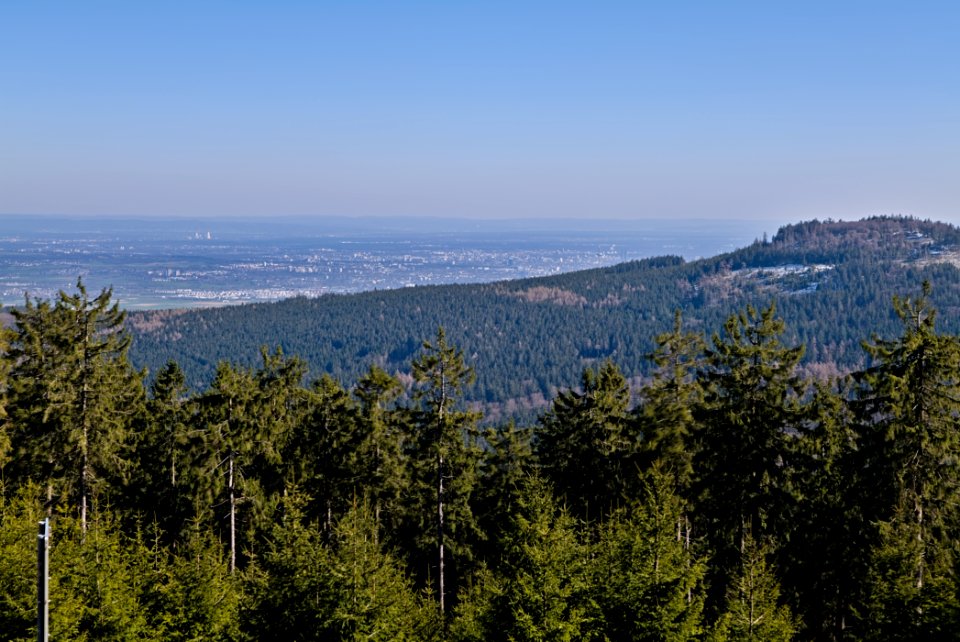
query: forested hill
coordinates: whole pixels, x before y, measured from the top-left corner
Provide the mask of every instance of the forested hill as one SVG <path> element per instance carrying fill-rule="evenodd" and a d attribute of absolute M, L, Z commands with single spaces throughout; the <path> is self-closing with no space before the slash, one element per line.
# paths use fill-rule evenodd
<path fill-rule="evenodd" d="M 651 366 L 645 356 L 653 349 L 655 336 L 671 328 L 676 310 L 682 311 L 685 328 L 710 334 L 720 329 L 727 317 L 748 305 L 762 307 L 773 301 L 787 325 L 786 340 L 805 344 L 804 366 L 813 374 L 829 374 L 862 366 L 867 357 L 859 344 L 873 333 L 883 336 L 896 334 L 899 328 L 891 303 L 893 295 L 916 295 L 925 279 L 932 284 L 931 301 L 940 311 L 941 330 L 952 333 L 960 331 L 960 229 L 950 225 L 901 217 L 878 217 L 855 222 L 813 221 L 784 227 L 773 237 L 728 254 L 690 262 L 677 257 L 661 257 L 550 277 L 488 284 L 435 286 L 286 300 L 282 302 L 198 310 L 131 312 L 128 325 L 135 336 L 130 355 L 135 364 L 156 373 L 169 359 L 178 362 L 197 389 L 208 385 L 220 360 L 251 366 L 259 364 L 261 346 L 302 357 L 309 365 L 311 378 L 327 372 L 349 386 L 374 364 L 403 377 L 420 345 L 443 325 L 451 342 L 461 347 L 477 374 L 476 385 L 467 391 L 467 399 L 482 403 L 493 420 L 502 411 L 512 415 L 544 405 L 558 390 L 577 385 L 583 368 L 599 360 L 612 359 L 630 379 L 644 376 Z"/>

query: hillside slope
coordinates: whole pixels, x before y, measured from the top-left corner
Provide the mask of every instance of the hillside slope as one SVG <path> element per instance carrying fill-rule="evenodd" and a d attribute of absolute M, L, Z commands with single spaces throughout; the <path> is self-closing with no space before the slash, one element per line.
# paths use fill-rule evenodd
<path fill-rule="evenodd" d="M 300 356 L 308 362 L 312 376 L 328 373 L 349 385 L 373 363 L 403 376 L 422 341 L 444 326 L 450 340 L 460 346 L 477 373 L 477 383 L 467 395 L 496 416 L 498 410 L 513 415 L 542 404 L 559 389 L 577 385 L 583 367 L 610 357 L 630 377 L 643 377 L 649 366 L 645 358 L 656 335 L 671 327 L 675 310 L 682 310 L 686 326 L 710 334 L 720 328 L 726 317 L 747 305 L 765 306 L 774 301 L 788 328 L 788 338 L 806 344 L 805 364 L 813 373 L 828 374 L 862 365 L 865 357 L 860 344 L 872 332 L 889 335 L 897 331 L 890 301 L 895 294 L 916 294 L 923 280 L 931 281 L 942 329 L 954 333 L 960 329 L 960 229 L 944 224 L 905 218 L 880 217 L 856 222 L 814 221 L 783 227 L 774 238 L 713 258 L 689 262 L 676 257 L 663 257 L 544 278 L 477 285 L 433 286 L 209 309 L 131 313 L 129 325 L 134 335 L 131 358 L 154 373 L 170 358 L 181 364 L 193 386 L 206 386 L 220 360 L 249 365 L 258 364 L 261 345 Z"/>

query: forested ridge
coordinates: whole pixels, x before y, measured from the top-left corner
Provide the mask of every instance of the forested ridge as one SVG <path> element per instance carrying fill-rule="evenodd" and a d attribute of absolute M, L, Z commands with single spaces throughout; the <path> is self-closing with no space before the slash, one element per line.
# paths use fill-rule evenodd
<path fill-rule="evenodd" d="M 802 366 L 811 373 L 823 376 L 861 369 L 867 361 L 859 343 L 872 332 L 890 334 L 898 325 L 889 303 L 894 294 L 910 291 L 925 279 L 937 284 L 932 296 L 947 331 L 960 332 L 960 231 L 950 225 L 899 217 L 881 217 L 854 222 L 814 221 L 784 227 L 773 237 L 728 254 L 687 263 L 678 257 L 662 257 L 551 277 L 487 284 L 422 287 L 188 311 L 132 312 L 131 360 L 155 373 L 171 358 L 179 363 L 192 390 L 208 386 L 221 359 L 255 368 L 262 345 L 304 358 L 312 378 L 327 373 L 342 382 L 355 381 L 372 365 L 404 377 L 423 337 L 441 324 L 476 372 L 477 382 L 465 394 L 487 417 L 532 419 L 562 389 L 576 386 L 581 369 L 613 359 L 633 385 L 653 372 L 645 357 L 654 347 L 653 337 L 671 328 L 675 310 L 682 310 L 687 327 L 707 332 L 722 325 L 728 315 L 748 305 L 761 308 L 773 300 L 789 323 L 787 339 L 806 345 Z"/>
<path fill-rule="evenodd" d="M 957 579 L 960 388 L 960 338 L 940 327 L 935 293 L 957 285 L 947 279 L 919 281 L 887 301 L 888 312 L 862 338 L 860 366 L 839 377 L 812 377 L 783 297 L 736 309 L 713 327 L 673 310 L 666 330 L 647 338 L 648 377 L 633 387 L 616 357 L 599 354 L 528 425 L 492 420 L 467 402 L 484 363 L 462 348 L 443 324 L 431 328 L 410 347 L 405 367 L 392 374 L 375 363 L 354 379 L 308 375 L 304 361 L 288 351 L 262 347 L 257 365 L 221 360 L 209 385 L 192 390 L 178 361 L 168 361 L 151 377 L 131 364 L 128 323 L 107 289 L 93 296 L 82 285 L 52 301 L 28 299 L 0 337 L 0 633 L 10 641 L 34 638 L 36 522 L 52 516 L 51 629 L 56 640 L 866 640 L 955 639 L 960 628 L 960 586 Z M 816 254 L 793 239 L 818 228 L 794 227 L 753 248 L 758 264 L 776 244 Z M 930 233 L 914 230 L 901 244 L 918 255 L 911 269 L 926 275 L 919 255 L 949 251 L 921 243 Z M 554 281 L 489 286 L 535 297 L 550 296 Z M 573 275 L 587 284 L 601 272 Z"/>

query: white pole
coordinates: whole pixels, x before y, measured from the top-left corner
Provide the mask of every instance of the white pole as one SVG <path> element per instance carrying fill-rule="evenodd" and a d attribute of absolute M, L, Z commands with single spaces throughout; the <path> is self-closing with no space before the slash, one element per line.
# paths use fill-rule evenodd
<path fill-rule="evenodd" d="M 48 642 L 49 602 L 49 588 L 48 584 L 49 570 L 50 518 L 39 522 L 39 530 L 37 543 L 38 559 L 38 582 L 37 605 L 38 609 L 37 624 L 37 642 Z"/>

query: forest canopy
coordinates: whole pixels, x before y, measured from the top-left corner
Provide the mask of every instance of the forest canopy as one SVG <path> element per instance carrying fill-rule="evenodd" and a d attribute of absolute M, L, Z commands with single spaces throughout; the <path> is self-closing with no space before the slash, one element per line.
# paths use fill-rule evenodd
<path fill-rule="evenodd" d="M 950 637 L 960 626 L 957 577 L 960 339 L 938 329 L 931 283 L 892 299 L 895 329 L 863 336 L 863 367 L 834 378 L 812 378 L 801 366 L 805 350 L 778 304 L 746 305 L 715 327 L 693 326 L 677 311 L 668 329 L 649 339 L 649 378 L 635 388 L 615 359 L 600 359 L 580 370 L 580 384 L 558 391 L 533 422 L 493 422 L 465 401 L 478 370 L 442 326 L 416 343 L 402 377 L 374 365 L 346 386 L 326 373 L 310 378 L 303 360 L 278 348 L 262 348 L 255 367 L 221 360 L 209 385 L 193 391 L 177 361 L 169 361 L 152 377 L 130 365 L 130 332 L 108 289 L 93 297 L 82 285 L 52 301 L 27 299 L 0 343 L 0 629 L 9 640 L 34 638 L 36 520 L 52 516 L 51 625 L 53 639 L 384 640 L 884 640 Z"/>

